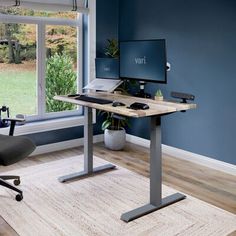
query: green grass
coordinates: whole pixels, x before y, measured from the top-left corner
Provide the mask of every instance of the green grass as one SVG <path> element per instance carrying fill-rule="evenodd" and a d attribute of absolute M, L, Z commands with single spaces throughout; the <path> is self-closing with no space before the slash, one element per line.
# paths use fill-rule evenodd
<path fill-rule="evenodd" d="M 36 114 L 37 108 L 37 103 L 36 96 L 37 92 L 36 87 L 36 71 L 0 71 L 0 106 L 5 105 L 10 108 L 10 116 L 14 116 L 17 114 L 24 114 L 31 115 Z"/>

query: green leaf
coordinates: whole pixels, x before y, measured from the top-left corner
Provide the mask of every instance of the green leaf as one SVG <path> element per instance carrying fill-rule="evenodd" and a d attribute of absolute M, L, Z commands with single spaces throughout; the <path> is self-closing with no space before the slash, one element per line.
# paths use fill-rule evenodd
<path fill-rule="evenodd" d="M 105 120 L 102 125 L 102 129 L 103 131 L 108 128 L 109 128 L 110 125 L 111 127 L 111 121 L 107 120 Z"/>
<path fill-rule="evenodd" d="M 56 101 L 52 98 L 56 95 L 71 94 L 76 93 L 77 89 L 76 82 L 76 74 L 73 68 L 73 62 L 71 57 L 65 54 L 60 54 L 56 54 L 48 59 L 47 58 L 46 73 L 46 112 L 56 112 L 68 110 L 72 110 L 76 109 L 76 105 Z"/>

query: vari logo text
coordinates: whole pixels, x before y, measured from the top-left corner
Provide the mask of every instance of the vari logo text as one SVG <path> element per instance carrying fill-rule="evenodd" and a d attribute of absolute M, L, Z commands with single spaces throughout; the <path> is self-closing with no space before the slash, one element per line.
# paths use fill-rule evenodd
<path fill-rule="evenodd" d="M 146 56 L 142 57 L 136 57 L 135 60 L 135 64 L 139 65 L 143 65 L 147 64 Z"/>

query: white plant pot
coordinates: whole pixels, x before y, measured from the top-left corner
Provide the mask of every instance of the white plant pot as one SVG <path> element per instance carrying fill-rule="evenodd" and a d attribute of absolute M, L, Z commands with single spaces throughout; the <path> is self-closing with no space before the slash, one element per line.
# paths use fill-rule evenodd
<path fill-rule="evenodd" d="M 163 101 L 163 96 L 155 96 L 155 100 L 158 101 Z"/>
<path fill-rule="evenodd" d="M 124 128 L 119 129 L 121 130 L 114 130 L 106 129 L 104 133 L 104 139 L 105 145 L 108 149 L 113 150 L 120 150 L 124 148 L 126 141 L 126 132 Z"/>

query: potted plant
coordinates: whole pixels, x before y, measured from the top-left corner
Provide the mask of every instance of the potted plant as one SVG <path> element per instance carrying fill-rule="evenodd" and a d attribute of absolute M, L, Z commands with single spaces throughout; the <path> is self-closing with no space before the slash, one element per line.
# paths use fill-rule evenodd
<path fill-rule="evenodd" d="M 111 150 L 121 150 L 124 148 L 126 140 L 126 132 L 124 127 L 129 125 L 128 120 L 127 118 L 113 113 L 107 112 L 99 112 L 99 114 L 105 117 L 105 118 L 102 124 L 102 129 L 104 132 L 104 142 L 106 147 Z"/>
<path fill-rule="evenodd" d="M 111 58 L 115 58 L 118 59 L 119 57 L 119 50 L 118 41 L 115 39 L 107 39 L 107 44 L 105 48 L 105 55 Z"/>
<path fill-rule="evenodd" d="M 113 77 L 114 76 L 118 78 L 119 78 L 119 52 L 118 41 L 114 39 L 109 39 L 108 38 L 106 47 L 104 49 L 104 55 L 106 56 L 96 58 L 95 60 L 96 66 L 96 76 L 98 77 L 105 78 L 103 77 L 108 78 L 110 75 L 112 79 Z"/>
<path fill-rule="evenodd" d="M 163 95 L 161 90 L 159 89 L 158 89 L 155 94 L 155 98 L 154 96 L 155 100 L 159 101 L 163 101 Z"/>
<path fill-rule="evenodd" d="M 108 149 L 115 150 L 120 150 L 124 148 L 126 140 L 126 132 L 124 127 L 127 125 L 129 126 L 127 118 L 117 115 L 113 113 L 105 112 L 99 112 L 100 115 L 104 116 L 104 120 L 101 127 L 104 132 L 104 141 L 105 145 Z M 107 44 L 104 50 L 104 54 L 108 57 L 106 58 L 97 58 L 96 61 L 99 67 L 99 63 L 103 63 L 104 60 L 110 60 L 110 65 L 113 65 L 113 68 L 117 67 L 119 71 L 119 50 L 118 41 L 115 39 L 107 39 Z M 122 89 L 123 88 L 120 88 L 119 92 L 125 92 L 126 88 Z"/>

